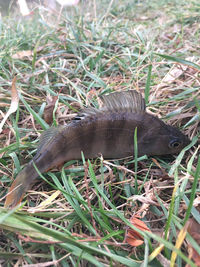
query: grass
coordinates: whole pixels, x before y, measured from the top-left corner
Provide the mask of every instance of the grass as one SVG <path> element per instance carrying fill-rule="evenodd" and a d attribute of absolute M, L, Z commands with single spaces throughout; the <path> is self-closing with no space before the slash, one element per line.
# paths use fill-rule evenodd
<path fill-rule="evenodd" d="M 0 265 L 11 266 L 17 264 L 21 266 L 55 266 L 142 266 L 164 266 L 164 263 L 173 266 L 174 258 L 177 266 L 183 266 L 187 263 L 195 267 L 194 261 L 188 257 L 188 244 L 182 241 L 181 246 L 175 242 L 181 240 L 179 233 L 190 217 L 200 222 L 198 207 L 200 166 L 198 141 L 199 137 L 200 97 L 199 70 L 200 66 L 199 51 L 199 1 L 132 1 L 106 1 L 89 1 L 63 10 L 62 14 L 51 16 L 43 9 L 36 9 L 34 15 L 28 19 L 17 17 L 14 13 L 0 21 L 0 120 L 9 108 L 11 100 L 10 90 L 13 77 L 17 74 L 17 86 L 20 96 L 19 109 L 7 121 L 0 136 L 0 201 Z M 179 127 L 193 142 L 178 155 L 167 157 L 138 157 L 137 153 L 131 159 L 110 161 L 101 158 L 85 161 L 72 161 L 65 164 L 61 170 L 56 169 L 43 175 L 27 194 L 21 206 L 9 212 L 3 208 L 6 193 L 16 175 L 32 158 L 35 153 L 40 134 L 49 127 L 43 118 L 47 97 L 59 96 L 53 120 L 54 125 L 67 123 L 84 106 L 99 106 L 99 96 L 114 91 L 126 90 L 134 87 L 143 93 L 150 112 L 172 125 Z M 145 243 L 136 249 L 123 242 L 127 226 L 134 228 L 128 220 L 135 214 L 140 214 L 152 233 L 139 231 L 145 237 Z M 192 245 L 200 253 L 199 245 L 189 234 L 185 235 Z M 135 133 L 135 147 L 137 144 L 137 137 Z"/>

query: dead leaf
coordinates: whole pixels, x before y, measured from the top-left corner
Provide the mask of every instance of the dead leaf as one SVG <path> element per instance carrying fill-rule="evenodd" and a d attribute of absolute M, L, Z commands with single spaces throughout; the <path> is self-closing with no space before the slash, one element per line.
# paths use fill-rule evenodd
<path fill-rule="evenodd" d="M 199 223 L 198 223 L 193 219 L 189 219 L 187 223 L 186 224 L 188 228 L 187 230 L 188 232 L 197 243 L 199 246 L 200 244 L 200 227 Z M 196 265 L 196 266 L 200 267 L 200 254 L 194 249 L 190 243 L 188 243 L 188 249 L 189 259 L 192 259 Z M 187 264 L 186 267 L 190 267 L 191 266 Z"/>
<path fill-rule="evenodd" d="M 23 50 L 25 51 L 20 51 L 16 53 L 11 57 L 14 59 L 23 59 L 27 57 L 29 60 L 32 60 L 33 55 L 33 51 L 29 50 Z"/>
<path fill-rule="evenodd" d="M 126 232 L 124 242 L 126 242 L 132 246 L 136 247 L 143 244 L 144 240 L 143 236 L 133 229 L 129 227 Z M 150 230 L 142 220 L 138 219 L 138 217 L 134 216 L 130 219 L 131 224 L 137 228 L 142 231 L 146 231 L 151 232 Z"/>
<path fill-rule="evenodd" d="M 16 88 L 16 76 L 15 76 L 12 81 L 11 94 L 11 104 L 8 111 L 7 112 L 2 121 L 0 124 L 0 134 L 2 131 L 2 129 L 5 123 L 8 118 L 12 113 L 16 112 L 16 111 L 18 107 L 19 99 L 18 92 Z"/>
<path fill-rule="evenodd" d="M 165 86 L 170 84 L 174 82 L 188 69 L 189 69 L 188 66 L 181 64 L 182 65 L 176 64 L 174 64 L 169 71 L 165 76 L 161 82 L 158 87 L 161 88 L 165 87 Z M 187 57 L 186 60 L 193 62 L 195 62 L 195 57 Z"/>
<path fill-rule="evenodd" d="M 160 88 L 162 88 L 172 83 L 182 75 L 187 68 L 187 66 L 173 65 L 169 71 L 165 76 L 161 82 L 158 86 Z"/>
<path fill-rule="evenodd" d="M 19 51 L 12 56 L 13 59 L 20 59 L 29 58 L 27 59 L 31 60 L 33 59 L 34 51 L 32 50 L 21 50 L 23 51 Z M 44 46 L 40 46 L 36 48 L 36 51 L 37 53 L 41 51 L 46 47 Z"/>
<path fill-rule="evenodd" d="M 48 97 L 46 98 L 47 104 L 47 105 L 44 110 L 44 119 L 47 124 L 51 125 L 53 121 L 53 113 L 56 101 L 57 101 L 58 97 L 59 96 L 54 96 L 52 97 Z"/>

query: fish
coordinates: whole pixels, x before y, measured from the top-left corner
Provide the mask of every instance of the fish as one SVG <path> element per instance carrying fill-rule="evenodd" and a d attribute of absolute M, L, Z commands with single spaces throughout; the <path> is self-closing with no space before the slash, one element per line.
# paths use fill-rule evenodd
<path fill-rule="evenodd" d="M 136 127 L 137 129 L 137 140 L 138 156 L 147 155 L 147 156 L 173 154 L 179 153 L 182 149 L 190 143 L 190 139 L 178 129 L 167 124 L 157 117 L 147 112 L 144 98 L 137 90 L 130 90 L 126 91 L 116 92 L 101 96 L 101 99 L 103 104 L 101 108 L 88 107 L 84 109 L 67 125 L 49 128 L 41 136 L 36 154 L 33 158 L 17 176 L 13 182 L 8 192 L 4 206 L 11 209 L 21 202 L 24 196 L 39 175 L 35 167 L 42 173 L 46 172 L 55 167 L 60 166 L 66 162 L 72 160 L 77 160 L 82 158 L 81 153 L 88 159 L 97 157 L 101 155 L 107 159 L 116 159 L 128 157 L 134 155 L 134 137 Z"/>

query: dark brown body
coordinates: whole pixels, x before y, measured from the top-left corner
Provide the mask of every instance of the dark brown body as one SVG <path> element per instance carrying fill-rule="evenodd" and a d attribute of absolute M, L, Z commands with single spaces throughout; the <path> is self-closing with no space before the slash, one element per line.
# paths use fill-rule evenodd
<path fill-rule="evenodd" d="M 90 109 L 78 116 L 68 125 L 64 127 L 60 127 L 55 130 L 55 133 L 53 129 L 50 137 L 46 134 L 45 140 L 39 148 L 37 153 L 31 162 L 19 173 L 10 190 L 16 189 L 15 192 L 8 195 L 5 206 L 14 207 L 21 199 L 28 188 L 38 175 L 36 170 L 33 165 L 33 161 L 41 173 L 45 172 L 70 160 L 81 159 L 81 152 L 84 153 L 85 158 L 92 158 L 100 156 L 102 154 L 104 158 L 110 159 L 131 156 L 134 154 L 134 134 L 137 126 L 137 133 L 138 155 L 158 155 L 178 153 L 185 146 L 189 143 L 189 139 L 177 129 L 166 124 L 159 119 L 145 112 L 145 104 L 143 104 L 143 100 L 139 94 L 129 91 L 128 97 L 140 97 L 139 99 L 142 103 L 142 108 L 136 106 L 129 108 L 127 99 L 123 97 L 121 103 L 116 102 L 112 107 L 112 101 L 106 99 L 109 108 L 100 110 Z M 171 143 L 178 144 L 178 146 L 171 147 Z M 127 107 L 123 108 L 123 103 Z M 120 111 L 118 106 L 122 107 Z"/>
<path fill-rule="evenodd" d="M 86 158 L 93 158 L 98 156 L 101 154 L 106 158 L 121 158 L 134 155 L 134 134 L 136 126 L 137 129 L 138 155 L 154 155 L 171 154 L 172 152 L 162 141 L 162 137 L 169 142 L 172 137 L 176 138 L 176 133 L 182 134 L 177 129 L 167 125 L 157 118 L 147 113 L 136 113 L 134 114 L 126 112 L 123 113 L 113 113 L 103 114 L 103 113 L 95 118 L 87 118 L 83 120 L 73 122 L 69 125 L 61 130 L 60 132 L 46 149 L 47 158 L 42 162 L 43 167 L 48 162 L 54 162 L 54 166 L 59 165 L 64 162 L 74 159 L 81 159 L 81 151 L 83 151 Z M 178 147 L 177 152 L 175 148 L 173 153 L 179 152 L 182 148 Z M 188 142 L 188 138 L 181 134 L 183 139 Z M 42 156 L 44 159 L 44 154 Z"/>

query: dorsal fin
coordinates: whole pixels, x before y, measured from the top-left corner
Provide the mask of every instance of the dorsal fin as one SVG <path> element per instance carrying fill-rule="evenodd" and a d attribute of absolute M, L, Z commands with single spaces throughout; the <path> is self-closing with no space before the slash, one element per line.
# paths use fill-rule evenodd
<path fill-rule="evenodd" d="M 101 96 L 101 100 L 102 100 L 104 105 L 103 106 L 101 110 L 106 110 L 123 111 L 127 111 L 136 113 L 144 112 L 146 108 L 145 101 L 140 93 L 135 90 L 131 90 L 127 91 L 115 92 L 108 95 Z"/>
<path fill-rule="evenodd" d="M 135 90 L 131 90 L 127 91 L 115 92 L 108 95 L 104 95 L 100 97 L 103 103 L 103 106 L 99 109 L 98 109 L 91 107 L 84 108 L 77 116 L 73 118 L 72 122 L 75 123 L 88 117 L 92 117 L 107 111 L 122 112 L 129 112 L 138 113 L 145 112 L 146 107 L 145 102 L 145 101 L 140 93 Z"/>
<path fill-rule="evenodd" d="M 50 142 L 53 137 L 57 135 L 58 131 L 59 133 L 62 127 L 63 129 L 63 126 L 56 127 L 52 126 L 41 134 L 39 142 L 37 149 L 37 154 L 41 152 L 41 151 L 48 143 L 49 142 Z"/>

